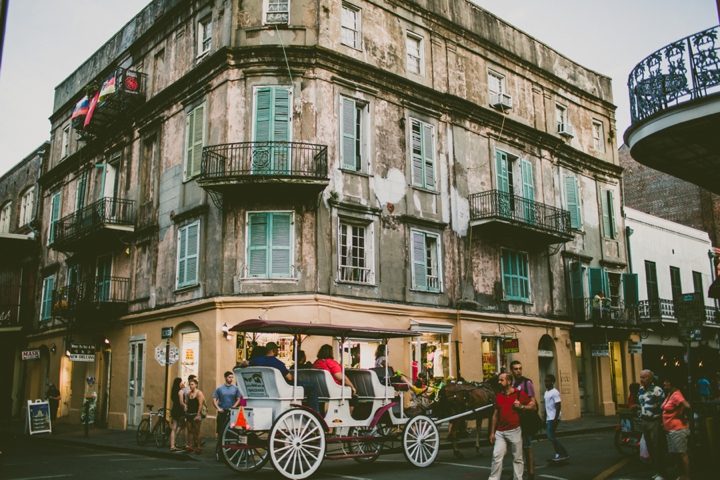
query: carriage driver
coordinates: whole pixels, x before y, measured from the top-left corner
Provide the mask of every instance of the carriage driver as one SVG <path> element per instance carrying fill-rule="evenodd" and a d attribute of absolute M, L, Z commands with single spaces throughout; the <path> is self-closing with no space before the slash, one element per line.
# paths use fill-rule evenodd
<path fill-rule="evenodd" d="M 289 383 L 293 383 L 293 374 L 287 368 L 283 362 L 276 358 L 279 348 L 275 342 L 268 342 L 265 346 L 267 352 L 265 356 L 244 361 L 240 365 L 241 368 L 249 366 L 265 366 L 272 367 L 280 371 L 282 375 Z M 303 387 L 307 401 L 307 406 L 319 413 L 319 404 L 317 387 L 314 383 L 306 381 L 297 381 L 297 385 Z"/>

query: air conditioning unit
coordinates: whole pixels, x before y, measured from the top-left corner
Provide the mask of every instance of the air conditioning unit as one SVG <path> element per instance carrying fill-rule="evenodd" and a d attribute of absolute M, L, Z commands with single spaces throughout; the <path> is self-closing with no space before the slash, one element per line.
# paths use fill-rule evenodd
<path fill-rule="evenodd" d="M 512 96 L 502 93 L 492 93 L 491 96 L 490 103 L 492 107 L 501 109 L 502 110 L 508 110 L 512 108 Z"/>
<path fill-rule="evenodd" d="M 561 123 L 563 124 L 558 124 L 558 134 L 567 138 L 573 138 L 574 136 L 574 127 L 568 123 Z"/>

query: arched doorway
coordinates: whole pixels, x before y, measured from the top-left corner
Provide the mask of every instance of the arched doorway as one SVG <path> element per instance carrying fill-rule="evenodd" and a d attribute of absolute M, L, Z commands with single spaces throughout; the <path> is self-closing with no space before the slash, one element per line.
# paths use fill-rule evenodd
<path fill-rule="evenodd" d="M 548 335 L 543 335 L 539 341 L 538 350 L 538 361 L 539 385 L 535 386 L 537 400 L 541 403 L 538 410 L 541 414 L 545 411 L 544 404 L 544 395 L 540 392 L 544 392 L 544 382 L 547 374 L 553 374 L 557 379 L 557 362 L 556 360 L 557 354 L 554 340 Z"/>

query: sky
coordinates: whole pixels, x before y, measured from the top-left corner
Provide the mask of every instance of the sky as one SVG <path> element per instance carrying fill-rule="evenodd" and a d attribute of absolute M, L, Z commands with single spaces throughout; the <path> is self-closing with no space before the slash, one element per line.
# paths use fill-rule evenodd
<path fill-rule="evenodd" d="M 151 0 L 10 0 L 0 78 L 0 176 L 6 172 L 49 138 L 54 89 L 141 10 Z M 648 55 L 674 41 L 719 23 L 715 0 L 605 0 L 601 2 L 586 0 L 471 0 L 477 4 L 583 66 L 612 78 L 618 132 L 622 134 L 630 124 L 628 96 L 626 84 L 628 75 L 635 65 Z"/>

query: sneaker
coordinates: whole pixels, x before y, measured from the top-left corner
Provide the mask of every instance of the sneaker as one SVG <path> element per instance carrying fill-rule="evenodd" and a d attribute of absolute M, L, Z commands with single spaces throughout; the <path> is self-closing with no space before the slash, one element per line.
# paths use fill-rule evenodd
<path fill-rule="evenodd" d="M 653 477 L 652 476 L 653 480 L 666 480 L 661 475 L 657 474 L 656 473 Z"/>

